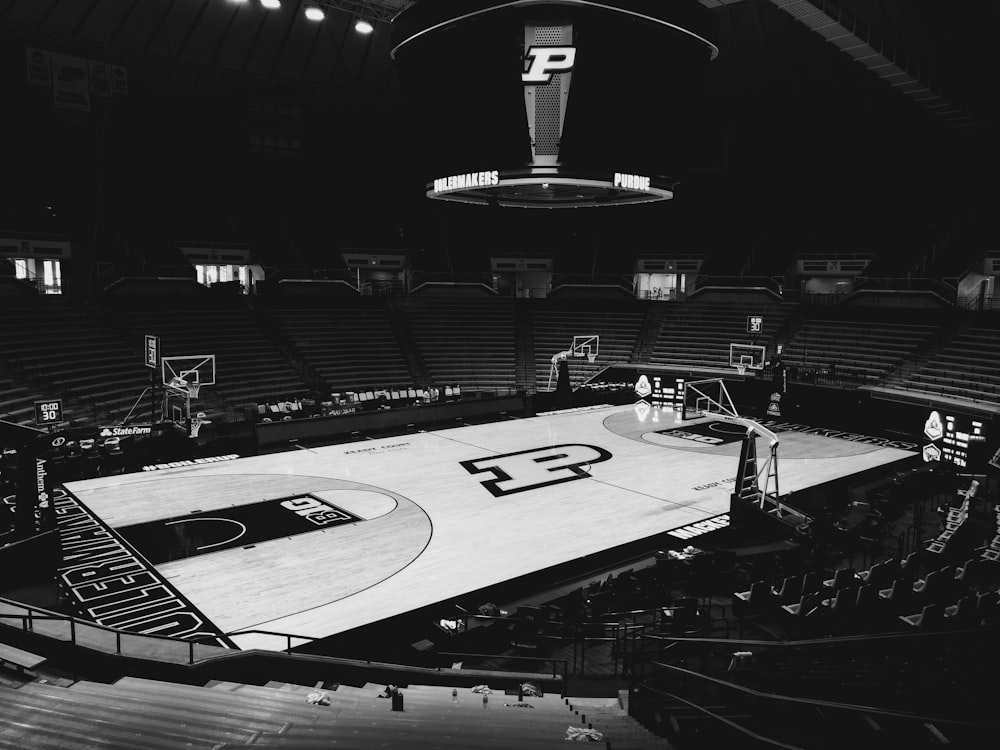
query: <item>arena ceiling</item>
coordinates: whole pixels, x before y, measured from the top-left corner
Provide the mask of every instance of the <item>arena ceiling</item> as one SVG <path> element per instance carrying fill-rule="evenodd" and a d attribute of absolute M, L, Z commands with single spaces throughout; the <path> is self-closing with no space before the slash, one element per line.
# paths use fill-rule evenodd
<path fill-rule="evenodd" d="M 786 218 L 841 228 L 838 241 L 864 227 L 876 210 L 906 234 L 933 208 L 955 218 L 974 200 L 965 187 L 996 164 L 995 64 L 990 36 L 1000 17 L 996 3 L 959 4 L 914 0 L 700 0 L 720 18 L 720 50 L 691 141 L 685 145 L 682 183 L 688 187 L 687 202 L 636 215 L 632 224 L 646 234 L 659 232 L 666 220 L 688 244 L 702 237 L 712 209 L 732 211 L 726 224 L 753 223 L 768 206 L 783 205 Z M 398 87 L 389 50 L 388 18 L 410 3 L 406 0 L 283 0 L 281 9 L 265 10 L 257 0 L 0 0 L 0 42 L 4 63 L 1 81 L 13 106 L 35 107 L 42 99 L 24 85 L 24 48 L 40 48 L 125 66 L 132 109 L 147 108 L 148 115 L 132 113 L 81 136 L 76 150 L 91 148 L 99 136 L 106 153 L 110 128 L 119 127 L 129 147 L 120 154 L 121 181 L 135 180 L 135 148 L 173 185 L 180 179 L 171 169 L 195 169 L 222 150 L 230 155 L 224 169 L 235 187 L 247 183 L 250 169 L 223 136 L 223 129 L 253 130 L 258 106 L 301 111 L 303 152 L 324 169 L 362 187 L 352 191 L 299 189 L 283 222 L 293 222 L 338 200 L 401 205 L 383 244 L 399 238 L 403 226 L 427 222 L 418 184 L 373 192 L 374 172 L 394 169 L 405 176 L 407 124 L 398 111 Z M 63 154 L 71 183 L 98 164 L 81 156 Z M 27 116 L 14 136 L 30 141 L 43 123 Z M 266 180 L 308 180 L 301 165 L 289 176 L 266 170 Z M 226 214 L 260 215 L 260 205 L 227 206 Z M 321 23 L 306 19 L 306 5 L 322 5 L 327 15 Z M 362 36 L 353 27 L 358 16 L 374 21 L 374 33 Z M 157 142 L 174 140 L 177 131 L 184 146 L 165 154 Z M 24 148 L 25 169 L 46 161 Z M 748 228 L 748 243 L 759 242 L 763 227 Z M 146 140 L 134 135 L 139 123 L 150 132 Z"/>
<path fill-rule="evenodd" d="M 0 4 L 0 20 L 7 28 L 5 38 L 20 35 L 35 41 L 48 40 L 65 50 L 96 51 L 129 65 L 131 76 L 147 85 L 182 88 L 186 93 L 213 92 L 235 76 L 296 83 L 323 91 L 365 89 L 372 93 L 393 88 L 385 27 L 396 13 L 413 3 L 409 0 L 283 0 L 280 9 L 266 10 L 258 0 L 8 0 Z M 987 32 L 1000 18 L 996 4 L 984 3 L 977 8 L 915 0 L 699 0 L 718 13 L 722 28 L 720 81 L 743 87 L 746 82 L 728 75 L 758 57 L 770 58 L 768 76 L 753 65 L 753 77 L 764 85 L 801 76 L 801 60 L 784 56 L 793 20 L 814 33 L 814 45 L 829 44 L 886 80 L 887 90 L 927 105 L 931 114 L 950 116 L 960 125 L 979 125 L 990 119 L 989 83 L 994 65 L 988 54 L 990 43 Z M 356 18 L 371 19 L 377 31 L 364 37 L 352 29 Z M 327 16 L 320 22 L 309 21 L 304 12 L 307 7 L 320 7 Z"/>

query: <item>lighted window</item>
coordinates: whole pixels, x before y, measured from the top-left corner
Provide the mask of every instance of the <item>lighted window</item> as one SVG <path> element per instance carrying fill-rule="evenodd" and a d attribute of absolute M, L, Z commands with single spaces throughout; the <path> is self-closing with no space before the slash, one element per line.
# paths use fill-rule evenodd
<path fill-rule="evenodd" d="M 196 277 L 199 284 L 209 286 L 216 283 L 237 282 L 245 287 L 249 278 L 249 270 L 247 266 L 235 265 L 203 265 L 195 264 Z"/>
<path fill-rule="evenodd" d="M 43 280 L 46 294 L 61 294 L 61 263 L 57 260 L 45 260 L 43 263 Z"/>
<path fill-rule="evenodd" d="M 14 258 L 15 274 L 16 278 L 20 279 L 24 279 L 28 278 L 28 262 L 26 259 Z"/>

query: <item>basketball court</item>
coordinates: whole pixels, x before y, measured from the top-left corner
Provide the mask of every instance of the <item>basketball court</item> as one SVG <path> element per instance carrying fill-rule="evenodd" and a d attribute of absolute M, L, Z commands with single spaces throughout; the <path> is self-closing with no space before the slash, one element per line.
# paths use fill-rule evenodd
<path fill-rule="evenodd" d="M 148 567 L 150 573 L 177 592 L 222 633 L 253 629 L 322 638 L 729 512 L 740 452 L 741 428 L 711 416 L 684 421 L 674 410 L 640 402 L 634 405 L 588 408 L 507 421 L 135 474 L 69 483 L 66 489 Z M 911 457 L 917 447 L 842 433 L 807 434 L 803 425 L 770 425 L 780 437 L 780 482 L 784 494 Z M 113 600 L 119 578 L 108 578 L 110 568 L 86 567 L 88 608 Z M 142 598 L 130 595 L 114 621 L 141 632 L 162 632 L 127 615 L 142 608 Z M 251 633 L 230 639 L 241 648 L 285 648 L 285 638 Z M 127 566 L 114 574 L 138 570 Z"/>

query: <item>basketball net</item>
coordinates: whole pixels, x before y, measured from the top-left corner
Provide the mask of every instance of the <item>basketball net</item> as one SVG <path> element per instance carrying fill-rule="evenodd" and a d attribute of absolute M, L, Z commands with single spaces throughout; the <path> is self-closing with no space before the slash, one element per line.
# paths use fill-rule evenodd
<path fill-rule="evenodd" d="M 200 412 L 199 415 L 191 419 L 189 437 L 194 438 L 199 437 L 200 430 L 203 425 L 210 424 L 211 420 L 204 418 L 203 413 Z"/>
<path fill-rule="evenodd" d="M 739 364 L 735 364 L 738 374 L 742 376 L 745 375 L 746 367 L 746 365 L 741 363 L 737 363 Z"/>

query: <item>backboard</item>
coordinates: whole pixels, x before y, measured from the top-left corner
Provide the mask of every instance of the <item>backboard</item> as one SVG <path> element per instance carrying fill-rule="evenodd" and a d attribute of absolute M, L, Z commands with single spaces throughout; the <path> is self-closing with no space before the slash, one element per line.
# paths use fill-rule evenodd
<path fill-rule="evenodd" d="M 214 385 L 216 381 L 215 355 L 187 355 L 185 356 L 161 357 L 161 371 L 163 384 L 168 386 L 176 377 L 190 383 L 196 383 L 201 386 Z"/>
<path fill-rule="evenodd" d="M 730 367 L 736 367 L 741 366 L 745 369 L 763 370 L 766 356 L 766 347 L 758 345 L 751 345 L 732 343 L 730 345 Z"/>
<path fill-rule="evenodd" d="M 571 348 L 572 356 L 581 358 L 586 356 L 590 362 L 594 362 L 599 354 L 599 335 L 574 335 Z"/>

